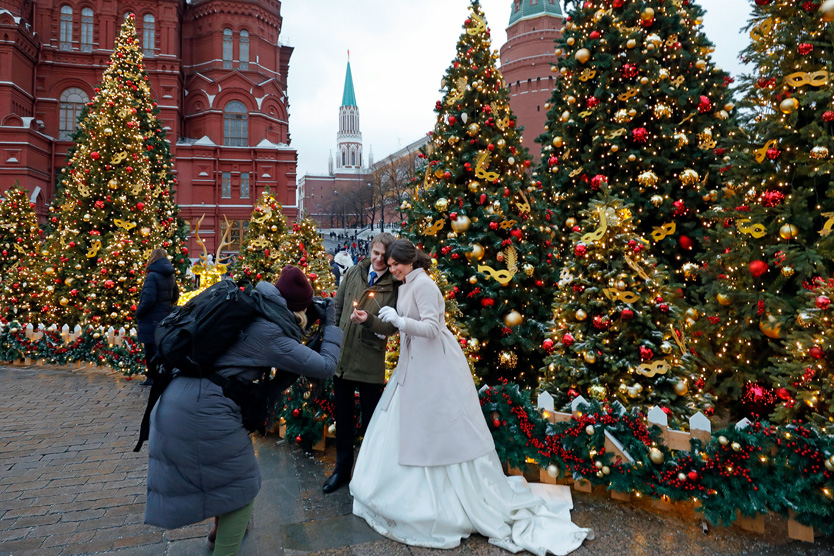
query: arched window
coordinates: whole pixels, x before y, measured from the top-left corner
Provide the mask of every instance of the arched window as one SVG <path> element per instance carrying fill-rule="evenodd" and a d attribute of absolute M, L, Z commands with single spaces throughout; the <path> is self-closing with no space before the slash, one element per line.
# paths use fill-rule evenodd
<path fill-rule="evenodd" d="M 224 112 L 224 145 L 229 146 L 247 146 L 248 127 L 247 122 L 248 117 L 246 107 L 242 102 L 236 101 L 231 101 L 226 106 Z"/>
<path fill-rule="evenodd" d="M 59 48 L 62 50 L 71 50 L 72 44 L 73 9 L 69 6 L 65 5 L 61 9 Z"/>
<path fill-rule="evenodd" d="M 154 16 L 150 14 L 146 14 L 143 19 L 143 53 L 146 58 L 155 56 L 155 21 Z"/>
<path fill-rule="evenodd" d="M 93 44 L 93 10 L 90 8 L 83 8 L 81 14 L 81 52 L 92 52 Z"/>
<path fill-rule="evenodd" d="M 346 151 L 343 150 L 342 152 L 341 163 L 342 167 L 346 166 Z"/>
<path fill-rule="evenodd" d="M 351 150 L 351 166 L 356 166 L 356 154 L 355 150 Z"/>
<path fill-rule="evenodd" d="M 231 29 L 227 28 L 223 30 L 222 56 L 223 64 L 223 69 L 232 69 L 233 51 L 233 34 Z"/>
<path fill-rule="evenodd" d="M 64 90 L 60 97 L 59 120 L 59 140 L 71 140 L 77 124 L 78 119 L 84 107 L 89 100 L 87 95 L 81 88 L 69 88 Z"/>
<path fill-rule="evenodd" d="M 248 70 L 249 58 L 249 34 L 247 30 L 241 30 L 240 34 L 239 43 L 239 68 L 242 70 Z"/>
<path fill-rule="evenodd" d="M 350 131 L 353 132 L 355 131 L 355 121 L 354 116 L 352 113 L 350 116 Z"/>

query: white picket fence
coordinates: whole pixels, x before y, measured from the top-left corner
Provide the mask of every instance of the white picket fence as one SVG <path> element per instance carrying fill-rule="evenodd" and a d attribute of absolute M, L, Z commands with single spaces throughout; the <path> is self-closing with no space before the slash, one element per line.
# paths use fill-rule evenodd
<path fill-rule="evenodd" d="M 116 330 L 112 326 L 107 328 L 99 327 L 97 332 L 102 335 L 110 346 L 112 347 L 124 342 L 126 338 L 136 335 L 136 328 L 125 329 L 123 326 Z M 58 331 L 58 327 L 54 324 L 48 327 L 40 324 L 36 327 L 30 323 L 22 326 L 25 337 L 31 341 L 38 341 L 47 331 L 54 332 Z M 60 334 L 65 344 L 70 344 L 82 335 L 83 329 L 78 324 L 72 329 L 67 325 L 63 325 L 60 329 Z M 27 357 L 21 360 L 26 365 L 31 365 L 33 361 Z M 11 326 L 11 324 L 0 324 L 0 330 Z M 77 362 L 78 367 L 82 367 L 85 362 Z"/>

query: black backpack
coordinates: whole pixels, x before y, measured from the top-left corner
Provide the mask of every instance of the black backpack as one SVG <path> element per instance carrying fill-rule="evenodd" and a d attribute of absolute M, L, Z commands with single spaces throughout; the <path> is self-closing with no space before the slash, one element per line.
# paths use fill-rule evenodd
<path fill-rule="evenodd" d="M 259 313 L 255 299 L 251 296 L 252 284 L 240 285 L 231 280 L 222 280 L 197 295 L 182 306 L 177 307 L 156 326 L 155 339 L 160 364 L 159 374 L 151 388 L 148 403 L 140 428 L 140 437 L 134 451 L 138 453 L 144 441 L 148 439 L 150 426 L 150 415 L 155 404 L 173 378 L 173 372 L 176 368 L 182 376 L 207 378 L 223 387 L 224 393 L 245 409 L 245 396 L 240 386 L 214 372 L 214 362 L 231 347 Z M 255 387 L 247 389 L 254 394 Z"/>

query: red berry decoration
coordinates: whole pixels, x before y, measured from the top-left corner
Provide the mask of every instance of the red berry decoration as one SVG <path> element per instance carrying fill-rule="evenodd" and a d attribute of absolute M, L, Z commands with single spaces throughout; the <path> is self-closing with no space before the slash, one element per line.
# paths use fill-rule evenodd
<path fill-rule="evenodd" d="M 494 306 L 495 301 L 493 299 L 489 298 L 482 298 L 481 301 L 481 305 L 486 308 L 486 307 L 490 307 Z"/>
<path fill-rule="evenodd" d="M 712 104 L 709 98 L 705 95 L 701 95 L 699 100 L 698 109 L 699 113 L 704 113 L 709 112 L 712 108 Z"/>
<path fill-rule="evenodd" d="M 607 177 L 603 175 L 595 175 L 591 180 L 591 186 L 593 190 L 598 190 L 599 187 L 607 185 L 608 181 Z"/>
<path fill-rule="evenodd" d="M 761 260 L 754 260 L 749 263 L 748 267 L 750 272 L 752 276 L 756 278 L 760 277 L 767 272 L 769 268 L 767 263 Z"/>
<path fill-rule="evenodd" d="M 809 43 L 801 43 L 798 47 L 797 49 L 799 53 L 799 54 L 804 56 L 811 53 L 813 50 L 813 45 Z"/>
<path fill-rule="evenodd" d="M 815 299 L 815 303 L 816 307 L 823 310 L 828 308 L 830 304 L 830 298 L 824 295 L 820 295 Z"/>
<path fill-rule="evenodd" d="M 652 350 L 644 346 L 640 346 L 639 349 L 641 359 L 647 360 L 652 358 L 654 354 Z"/>
<path fill-rule="evenodd" d="M 636 65 L 628 63 L 624 64 L 621 71 L 624 78 L 629 79 L 636 77 L 639 73 Z"/>
<path fill-rule="evenodd" d="M 645 127 L 640 127 L 632 130 L 632 135 L 635 142 L 641 143 L 645 143 L 648 139 L 648 132 Z"/>
<path fill-rule="evenodd" d="M 569 346 L 573 345 L 574 341 L 575 341 L 573 336 L 569 333 L 565 333 L 562 338 L 562 342 L 565 346 Z"/>
<path fill-rule="evenodd" d="M 766 151 L 766 155 L 768 159 L 773 160 L 774 160 L 780 156 L 781 152 L 778 148 L 772 147 Z"/>

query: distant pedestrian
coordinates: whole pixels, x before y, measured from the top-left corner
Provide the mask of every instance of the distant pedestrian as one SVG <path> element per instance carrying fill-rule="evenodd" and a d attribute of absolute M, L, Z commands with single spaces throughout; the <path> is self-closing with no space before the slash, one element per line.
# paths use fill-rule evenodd
<path fill-rule="evenodd" d="M 152 251 L 146 266 L 146 275 L 135 314 L 137 326 L 137 338 L 144 346 L 146 365 L 146 380 L 140 384 L 144 386 L 150 386 L 159 375 L 158 363 L 156 359 L 157 352 L 154 335 L 158 323 L 170 313 L 172 307 L 178 301 L 179 291 L 174 274 L 174 268 L 169 260 L 167 251 L 161 247 Z"/>
<path fill-rule="evenodd" d="M 338 288 L 341 278 L 341 270 L 339 266 L 334 259 L 334 255 L 330 253 L 326 253 L 326 258 L 330 267 L 330 272 L 334 275 L 335 284 Z"/>

